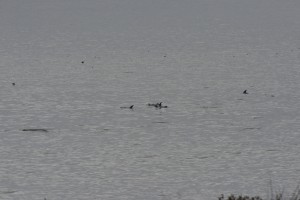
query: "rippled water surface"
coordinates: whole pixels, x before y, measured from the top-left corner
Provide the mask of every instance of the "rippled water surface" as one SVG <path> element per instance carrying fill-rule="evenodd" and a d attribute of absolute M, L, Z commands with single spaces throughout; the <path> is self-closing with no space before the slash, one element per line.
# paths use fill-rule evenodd
<path fill-rule="evenodd" d="M 135 199 L 156 200 L 205 200 L 216 199 L 221 194 L 267 195 L 270 178 L 276 184 L 292 190 L 296 187 L 300 176 L 300 123 L 300 70 L 300 43 L 299 38 L 300 4 L 296 1 L 238 1 L 234 0 L 174 1 L 169 0 L 159 1 L 133 0 L 117 1 L 75 0 L 71 2 L 58 0 L 42 1 L 31 0 L 22 2 L 14 0 L 0 2 L 0 189 L 0 199 L 27 200 L 48 199 L 46 200 L 76 199 L 131 200 Z M 146 104 L 162 102 L 169 108 L 157 109 Z M 133 109 L 121 109 L 120 107 L 134 105 Z M 247 88 L 248 94 L 242 94 Z"/>

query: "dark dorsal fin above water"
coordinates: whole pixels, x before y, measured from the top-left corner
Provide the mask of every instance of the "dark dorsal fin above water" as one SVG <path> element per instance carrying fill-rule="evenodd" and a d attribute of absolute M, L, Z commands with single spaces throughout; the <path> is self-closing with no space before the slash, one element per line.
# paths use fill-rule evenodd
<path fill-rule="evenodd" d="M 122 109 L 133 109 L 134 105 L 130 105 L 132 106 L 127 107 L 129 106 L 119 107 Z"/>

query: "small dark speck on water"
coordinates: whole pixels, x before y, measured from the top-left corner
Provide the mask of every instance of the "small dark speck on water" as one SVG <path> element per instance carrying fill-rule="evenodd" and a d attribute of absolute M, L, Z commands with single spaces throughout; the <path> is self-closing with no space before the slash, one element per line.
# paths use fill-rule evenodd
<path fill-rule="evenodd" d="M 12 85 L 15 86 L 16 85 L 13 81 Z"/>
<path fill-rule="evenodd" d="M 80 62 L 83 64 L 86 62 L 84 61 Z"/>

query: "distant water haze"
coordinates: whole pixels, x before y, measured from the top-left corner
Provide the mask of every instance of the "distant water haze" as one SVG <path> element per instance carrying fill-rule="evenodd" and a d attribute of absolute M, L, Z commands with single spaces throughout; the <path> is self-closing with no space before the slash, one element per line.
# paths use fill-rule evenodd
<path fill-rule="evenodd" d="M 299 182 L 300 172 L 299 124 L 300 118 L 300 40 L 300 1 L 261 0 L 187 0 L 100 0 L 73 1 L 52 0 L 0 1 L 0 184 L 0 199 L 22 200 L 45 199 L 49 200 L 74 199 L 86 200 L 97 199 L 114 200 L 118 199 L 127 200 L 137 199 L 150 200 L 214 200 L 221 194 L 242 194 L 266 197 L 272 180 L 274 187 L 284 187 L 290 193 Z M 161 102 L 164 107 L 149 106 Z"/>

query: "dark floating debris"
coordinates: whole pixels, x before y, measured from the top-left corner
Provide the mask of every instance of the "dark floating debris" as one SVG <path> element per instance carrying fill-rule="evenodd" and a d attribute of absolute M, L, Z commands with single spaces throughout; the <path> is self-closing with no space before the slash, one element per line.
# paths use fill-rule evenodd
<path fill-rule="evenodd" d="M 122 109 L 133 109 L 134 105 L 130 105 L 132 106 L 127 107 L 123 106 L 125 107 L 119 107 Z"/>
<path fill-rule="evenodd" d="M 47 129 L 35 128 L 32 128 L 28 129 L 22 129 L 22 131 L 36 132 L 48 132 L 48 130 Z"/>
<path fill-rule="evenodd" d="M 247 127 L 242 129 L 241 130 L 241 131 L 252 130 L 259 130 L 262 128 L 260 127 Z"/>
<path fill-rule="evenodd" d="M 81 61 L 82 64 L 86 63 L 84 62 L 86 61 Z"/>
<path fill-rule="evenodd" d="M 0 193 L 5 194 L 10 194 L 18 192 L 13 190 L 7 190 L 9 191 L 4 191 L 0 192 Z"/>
<path fill-rule="evenodd" d="M 12 85 L 15 86 L 16 85 L 13 81 Z"/>
<path fill-rule="evenodd" d="M 248 94 L 247 90 L 245 90 L 244 89 L 243 94 Z"/>
<path fill-rule="evenodd" d="M 168 106 L 163 106 L 162 103 L 164 102 L 160 102 L 158 103 L 154 103 L 156 104 L 150 103 L 148 103 L 148 106 L 152 106 L 159 109 L 164 108 L 168 108 Z"/>
<path fill-rule="evenodd" d="M 164 124 L 169 122 L 163 121 L 156 121 L 151 123 Z"/>

